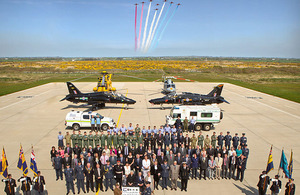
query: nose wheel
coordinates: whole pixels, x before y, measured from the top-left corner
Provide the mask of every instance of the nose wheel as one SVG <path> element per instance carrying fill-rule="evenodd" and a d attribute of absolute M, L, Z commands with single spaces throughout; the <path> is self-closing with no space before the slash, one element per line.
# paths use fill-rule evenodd
<path fill-rule="evenodd" d="M 160 104 L 161 108 L 161 110 L 164 110 L 165 108 L 164 109 L 163 104 Z"/>

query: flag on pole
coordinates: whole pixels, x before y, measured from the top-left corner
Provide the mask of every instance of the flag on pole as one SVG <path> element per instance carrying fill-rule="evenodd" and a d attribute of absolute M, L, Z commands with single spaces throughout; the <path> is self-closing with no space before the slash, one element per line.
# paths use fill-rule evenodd
<path fill-rule="evenodd" d="M 292 179 L 293 165 L 293 153 L 291 149 L 291 152 L 290 161 L 288 167 L 289 175 L 289 179 Z"/>
<path fill-rule="evenodd" d="M 271 145 L 270 153 L 269 154 L 267 166 L 266 171 L 267 175 L 271 170 L 275 169 L 274 168 L 272 155 L 272 147 Z"/>
<path fill-rule="evenodd" d="M 4 147 L 3 147 L 1 160 L 0 161 L 0 173 L 4 178 L 8 178 L 8 173 L 7 166 L 8 168 L 8 163 L 5 152 Z"/>
<path fill-rule="evenodd" d="M 19 159 L 17 166 L 17 168 L 20 168 L 18 169 L 22 170 L 24 175 L 27 176 L 28 173 L 28 169 L 25 157 L 23 151 L 22 146 L 20 146 Z"/>
<path fill-rule="evenodd" d="M 30 168 L 33 173 L 34 173 L 34 176 L 37 176 L 37 172 L 38 172 L 36 161 L 34 151 L 32 146 L 31 158 L 30 167 Z"/>
<path fill-rule="evenodd" d="M 287 159 L 284 153 L 284 150 L 282 150 L 281 161 L 280 159 L 280 164 L 279 169 L 280 167 L 283 171 L 286 177 L 289 178 L 289 174 L 288 165 Z"/>

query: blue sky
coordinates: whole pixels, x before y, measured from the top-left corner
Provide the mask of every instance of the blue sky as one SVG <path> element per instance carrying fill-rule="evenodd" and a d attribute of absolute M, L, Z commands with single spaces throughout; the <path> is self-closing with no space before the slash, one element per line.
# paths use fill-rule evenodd
<path fill-rule="evenodd" d="M 300 58 L 300 0 L 174 0 L 175 3 L 182 3 L 166 30 L 164 35 L 157 48 L 146 54 L 134 51 L 134 3 L 139 3 L 143 0 L 0 0 L 0 57 L 58 56 L 69 57 L 144 56 L 184 56 L 188 55 L 207 56 L 265 57 L 289 57 Z M 154 4 L 163 2 L 163 0 L 153 0 Z M 145 17 L 148 5 L 147 1 L 144 11 Z M 154 11 L 150 10 L 152 16 Z"/>

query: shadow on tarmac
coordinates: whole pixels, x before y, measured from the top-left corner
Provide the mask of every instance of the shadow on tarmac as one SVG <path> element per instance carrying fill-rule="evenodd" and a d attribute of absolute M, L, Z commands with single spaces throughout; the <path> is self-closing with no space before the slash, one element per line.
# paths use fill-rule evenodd
<path fill-rule="evenodd" d="M 258 190 L 257 189 L 250 186 L 248 186 L 244 184 L 243 183 L 244 187 L 239 186 L 235 184 L 234 183 L 235 187 L 236 187 L 240 190 L 241 190 L 242 193 L 248 195 L 253 195 L 258 194 Z"/>

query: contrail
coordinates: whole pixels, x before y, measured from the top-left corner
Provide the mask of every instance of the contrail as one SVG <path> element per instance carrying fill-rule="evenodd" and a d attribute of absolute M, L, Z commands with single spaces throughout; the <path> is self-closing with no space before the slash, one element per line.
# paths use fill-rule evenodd
<path fill-rule="evenodd" d="M 172 1 L 170 4 L 170 5 L 167 10 L 164 16 L 164 17 L 158 27 L 157 31 L 154 36 L 154 43 L 157 42 L 157 37 L 160 31 L 160 30 L 166 19 L 168 14 L 169 14 L 170 8 L 172 7 L 173 3 Z M 154 45 L 153 43 L 152 47 L 153 49 L 153 45 Z"/>
<path fill-rule="evenodd" d="M 150 38 L 150 41 L 146 47 L 146 52 L 147 52 L 149 48 L 152 43 L 154 35 L 156 32 L 157 27 L 163 11 L 164 10 L 165 2 L 167 1 L 164 2 L 159 15 L 157 20 L 153 31 Z"/>
<path fill-rule="evenodd" d="M 136 32 L 137 26 L 137 5 L 139 4 L 135 4 L 135 52 L 137 49 L 137 30 Z"/>
<path fill-rule="evenodd" d="M 156 48 L 159 42 L 163 36 L 164 33 L 167 27 L 174 16 L 180 4 L 178 4 L 176 8 L 173 12 L 171 16 L 168 20 L 161 33 L 154 48 Z"/>
<path fill-rule="evenodd" d="M 145 50 L 143 51 L 146 52 L 146 48 L 150 41 L 150 38 L 153 30 L 153 26 L 156 18 L 158 8 L 157 10 L 156 8 L 155 13 L 153 17 L 152 23 L 151 24 L 148 36 L 145 47 L 141 49 Z"/>
<path fill-rule="evenodd" d="M 143 38 L 142 44 L 141 48 L 143 48 L 145 43 L 145 40 L 147 32 L 148 21 L 151 7 L 152 0 L 150 0 L 149 7 L 148 6 L 148 11 L 145 24 Z"/>
<path fill-rule="evenodd" d="M 143 16 L 144 2 L 142 2 L 142 7 L 140 21 L 139 35 L 138 40 L 138 50 L 140 48 L 140 44 L 141 32 L 142 26 Z"/>

